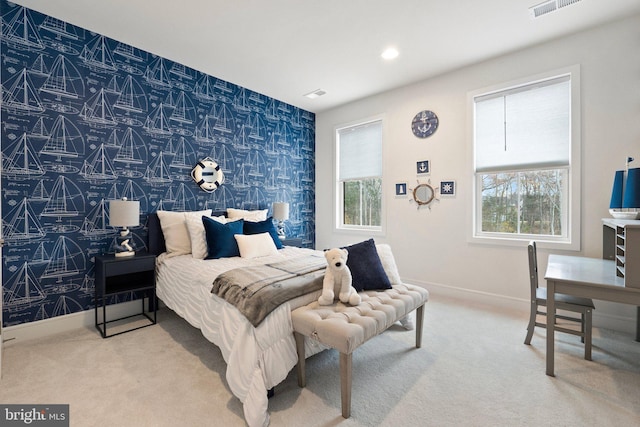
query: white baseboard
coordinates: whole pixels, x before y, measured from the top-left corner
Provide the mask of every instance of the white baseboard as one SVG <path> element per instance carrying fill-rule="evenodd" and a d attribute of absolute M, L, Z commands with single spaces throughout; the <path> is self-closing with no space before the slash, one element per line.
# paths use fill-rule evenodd
<path fill-rule="evenodd" d="M 85 311 L 24 324 L 3 328 L 2 335 L 6 347 L 25 340 L 40 339 L 58 333 L 66 332 L 81 328 L 95 328 L 94 310 Z M 512 310 L 521 311 L 526 318 L 528 314 L 530 305 L 528 300 L 461 288 L 418 280 L 406 279 L 407 283 L 423 287 L 430 291 L 430 297 L 436 297 L 440 295 L 475 302 L 494 307 L 499 310 Z M 596 310 L 593 316 L 593 326 L 601 328 L 610 329 L 630 334 L 635 334 L 636 319 L 633 317 L 621 316 Z M 107 306 L 108 319 L 129 316 L 140 312 L 140 300 Z M 96 334 L 100 333 L 96 329 Z"/>
<path fill-rule="evenodd" d="M 530 303 L 528 299 L 523 299 L 485 292 L 454 287 L 436 283 L 426 282 L 418 280 L 406 279 L 407 283 L 414 284 L 429 290 L 431 295 L 435 296 L 440 295 L 463 300 L 472 301 L 495 307 L 496 309 L 521 311 L 528 317 L 530 307 Z M 614 330 L 635 336 L 636 330 L 636 317 L 632 317 L 613 314 L 602 310 L 595 310 L 593 313 L 593 326 L 597 328 L 601 328 Z"/>
<path fill-rule="evenodd" d="M 2 335 L 5 347 L 7 347 L 26 340 L 39 339 L 55 334 L 70 331 L 81 328 L 93 328 L 99 337 L 99 333 L 95 326 L 95 318 L 94 309 L 84 311 L 33 322 L 3 328 Z M 140 300 L 131 301 L 107 306 L 107 319 L 113 319 L 123 317 L 140 313 Z"/>

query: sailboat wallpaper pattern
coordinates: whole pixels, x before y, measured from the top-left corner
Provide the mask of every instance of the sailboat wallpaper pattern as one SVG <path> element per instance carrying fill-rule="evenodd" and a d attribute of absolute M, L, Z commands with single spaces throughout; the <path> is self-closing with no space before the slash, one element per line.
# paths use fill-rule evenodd
<path fill-rule="evenodd" d="M 309 112 L 202 73 L 185 66 L 9 2 L 0 0 L 2 19 L 1 47 L 2 51 L 2 227 L 7 244 L 3 250 L 3 320 L 5 326 L 31 322 L 93 308 L 93 256 L 113 252 L 117 230 L 108 226 L 108 200 L 124 197 L 141 202 L 141 226 L 133 229 L 135 246 L 138 250 L 146 248 L 146 214 L 160 209 L 179 211 L 233 207 L 245 209 L 270 208 L 272 201 L 290 202 L 291 212 L 286 231 L 288 236 L 301 237 L 307 246 L 314 245 L 314 182 L 315 116 Z M 189 176 L 196 160 L 209 156 L 224 170 L 225 183 L 212 194 L 200 190 Z M 121 302 L 134 297 L 130 295 L 111 302 Z"/>

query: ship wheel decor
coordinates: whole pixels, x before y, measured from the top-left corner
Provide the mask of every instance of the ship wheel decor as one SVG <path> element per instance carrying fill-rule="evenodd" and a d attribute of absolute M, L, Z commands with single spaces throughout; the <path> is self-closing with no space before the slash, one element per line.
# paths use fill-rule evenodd
<path fill-rule="evenodd" d="M 431 209 L 432 203 L 434 201 L 439 201 L 439 198 L 437 196 L 439 191 L 439 187 L 433 187 L 429 178 L 428 183 L 420 183 L 419 180 L 417 186 L 409 189 L 413 198 L 410 201 L 416 202 L 418 210 L 420 207 L 425 206 Z"/>

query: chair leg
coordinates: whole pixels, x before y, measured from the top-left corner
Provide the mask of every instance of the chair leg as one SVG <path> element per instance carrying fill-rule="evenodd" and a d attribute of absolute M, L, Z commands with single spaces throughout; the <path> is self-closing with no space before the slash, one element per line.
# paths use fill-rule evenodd
<path fill-rule="evenodd" d="M 589 308 L 584 316 L 585 320 L 584 324 L 585 338 L 585 360 L 592 360 L 592 310 Z"/>
<path fill-rule="evenodd" d="M 524 343 L 529 346 L 534 332 L 536 317 L 537 308 L 537 304 L 533 302 L 531 303 L 530 316 L 529 323 L 527 327 L 527 334 Z"/>
<path fill-rule="evenodd" d="M 294 332 L 294 335 L 296 343 L 296 348 L 298 356 L 297 371 L 298 381 L 298 385 L 302 388 L 306 386 L 305 363 L 305 348 L 304 346 L 305 336 L 297 332 Z"/>
<path fill-rule="evenodd" d="M 350 417 L 351 400 L 352 378 L 352 353 L 347 354 L 343 353 L 340 353 L 340 365 L 341 387 L 341 395 L 342 415 L 345 419 Z"/>
<path fill-rule="evenodd" d="M 581 315 L 581 331 L 583 335 L 581 337 L 581 342 L 584 343 L 585 343 L 585 313 L 584 311 Z"/>

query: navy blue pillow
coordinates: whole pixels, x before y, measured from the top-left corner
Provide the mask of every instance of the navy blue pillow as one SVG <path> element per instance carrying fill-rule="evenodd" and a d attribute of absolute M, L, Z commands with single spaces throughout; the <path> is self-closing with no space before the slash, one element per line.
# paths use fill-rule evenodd
<path fill-rule="evenodd" d="M 282 249 L 283 245 L 277 233 L 277 231 L 273 223 L 272 217 L 270 217 L 266 220 L 257 222 L 245 221 L 243 227 L 243 231 L 245 235 L 259 234 L 261 233 L 268 232 L 271 236 L 274 242 L 277 249 Z"/>
<path fill-rule="evenodd" d="M 372 290 L 391 289 L 392 287 L 388 277 L 382 265 L 373 238 L 369 240 L 349 246 L 343 248 L 348 250 L 347 265 L 351 272 L 353 280 L 353 287 L 359 292 L 363 290 Z"/>
<path fill-rule="evenodd" d="M 242 219 L 224 224 L 205 216 L 202 217 L 205 230 L 208 252 L 206 259 L 216 259 L 226 257 L 240 256 L 238 245 L 234 237 L 235 234 L 243 234 L 243 221 Z"/>

